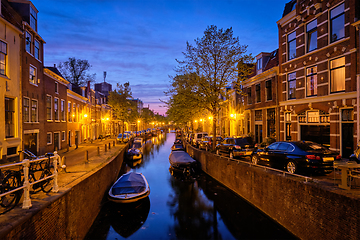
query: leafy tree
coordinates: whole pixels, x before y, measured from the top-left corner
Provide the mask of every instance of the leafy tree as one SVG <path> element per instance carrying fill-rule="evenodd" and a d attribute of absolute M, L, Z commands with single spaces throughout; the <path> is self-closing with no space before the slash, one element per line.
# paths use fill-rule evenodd
<path fill-rule="evenodd" d="M 184 60 L 176 60 L 178 64 L 176 71 L 179 74 L 172 79 L 172 88 L 168 93 L 171 95 L 169 108 L 169 112 L 176 111 L 173 107 L 188 105 L 190 110 L 196 106 L 211 113 L 213 117 L 213 129 L 214 143 L 216 136 L 216 123 L 218 114 L 222 103 L 228 98 L 226 88 L 230 86 L 236 89 L 239 94 L 241 91 L 241 81 L 250 74 L 251 68 L 247 63 L 253 62 L 253 56 L 246 54 L 247 49 L 247 45 L 241 45 L 238 37 L 234 37 L 232 28 L 224 29 L 212 25 L 205 30 L 203 38 L 196 38 L 194 46 L 187 42 L 186 52 L 183 52 Z"/>
<path fill-rule="evenodd" d="M 132 116 L 134 111 L 136 112 L 136 105 L 135 107 L 133 101 L 129 100 L 132 98 L 132 94 L 129 82 L 125 82 L 127 83 L 121 84 L 117 83 L 117 89 L 109 93 L 108 99 L 108 103 L 111 107 L 114 113 L 114 118 L 123 122 L 122 129 L 122 133 L 124 133 L 124 124 L 126 121 L 130 121 L 132 120 Z"/>
<path fill-rule="evenodd" d="M 71 58 L 70 57 L 67 61 L 59 63 L 59 70 L 64 78 L 77 87 L 85 86 L 88 81 L 93 82 L 95 81 L 95 75 L 97 74 L 88 74 L 87 72 L 91 67 L 90 63 L 86 60 L 77 59 L 75 57 Z"/>

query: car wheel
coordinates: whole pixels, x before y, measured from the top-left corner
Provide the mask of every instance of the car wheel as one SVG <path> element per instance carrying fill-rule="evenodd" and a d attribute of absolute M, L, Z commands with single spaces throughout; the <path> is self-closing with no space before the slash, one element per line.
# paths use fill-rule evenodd
<path fill-rule="evenodd" d="M 297 166 L 295 162 L 291 161 L 289 161 L 286 166 L 286 169 L 288 172 L 293 174 L 297 172 Z"/>
<path fill-rule="evenodd" d="M 220 155 L 219 149 L 216 149 L 216 154 L 219 155 Z"/>
<path fill-rule="evenodd" d="M 233 151 L 230 151 L 229 156 L 232 160 L 234 158 Z"/>
<path fill-rule="evenodd" d="M 251 159 L 252 163 L 252 164 L 257 165 L 258 163 L 258 156 L 257 155 L 253 155 Z"/>

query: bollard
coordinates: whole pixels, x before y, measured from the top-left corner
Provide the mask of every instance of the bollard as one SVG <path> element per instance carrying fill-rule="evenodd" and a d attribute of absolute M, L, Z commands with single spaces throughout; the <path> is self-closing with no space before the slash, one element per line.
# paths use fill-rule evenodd
<path fill-rule="evenodd" d="M 100 155 L 100 147 L 97 147 L 97 154 Z"/>
<path fill-rule="evenodd" d="M 109 145 L 109 151 L 111 148 L 111 143 L 107 144 Z"/>
<path fill-rule="evenodd" d="M 88 163 L 88 150 L 86 150 L 85 153 L 85 163 Z"/>
<path fill-rule="evenodd" d="M 66 157 L 64 156 L 63 155 L 61 163 L 61 167 L 64 172 L 66 172 Z"/>
<path fill-rule="evenodd" d="M 113 146 L 115 146 L 115 141 L 113 141 Z"/>
<path fill-rule="evenodd" d="M 105 152 L 107 152 L 107 144 L 105 144 Z"/>

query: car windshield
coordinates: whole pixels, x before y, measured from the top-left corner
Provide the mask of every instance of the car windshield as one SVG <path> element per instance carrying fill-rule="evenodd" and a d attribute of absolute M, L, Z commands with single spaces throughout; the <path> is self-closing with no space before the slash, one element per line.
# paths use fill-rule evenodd
<path fill-rule="evenodd" d="M 235 139 L 237 145 L 243 146 L 246 145 L 253 145 L 253 143 L 252 138 L 248 137 L 250 138 L 241 138 Z"/>
<path fill-rule="evenodd" d="M 317 143 L 311 142 L 299 142 L 295 143 L 300 149 L 304 151 L 319 152 L 327 151 L 328 149 L 321 145 Z"/>

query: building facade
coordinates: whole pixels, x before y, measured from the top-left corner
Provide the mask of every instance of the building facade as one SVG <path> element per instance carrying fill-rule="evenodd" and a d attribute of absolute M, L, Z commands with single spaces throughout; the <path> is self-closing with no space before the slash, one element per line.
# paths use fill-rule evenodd
<path fill-rule="evenodd" d="M 280 131 L 280 140 L 311 140 L 329 146 L 331 150 L 339 151 L 345 157 L 350 156 L 358 140 L 355 133 L 357 120 L 356 115 L 356 84 L 357 66 L 356 33 L 355 28 L 351 25 L 354 21 L 355 17 L 359 15 L 358 10 L 359 1 L 353 0 L 335 0 L 331 1 L 309 0 L 290 1 L 285 7 L 283 17 L 278 21 L 279 35 L 279 79 Z"/>

